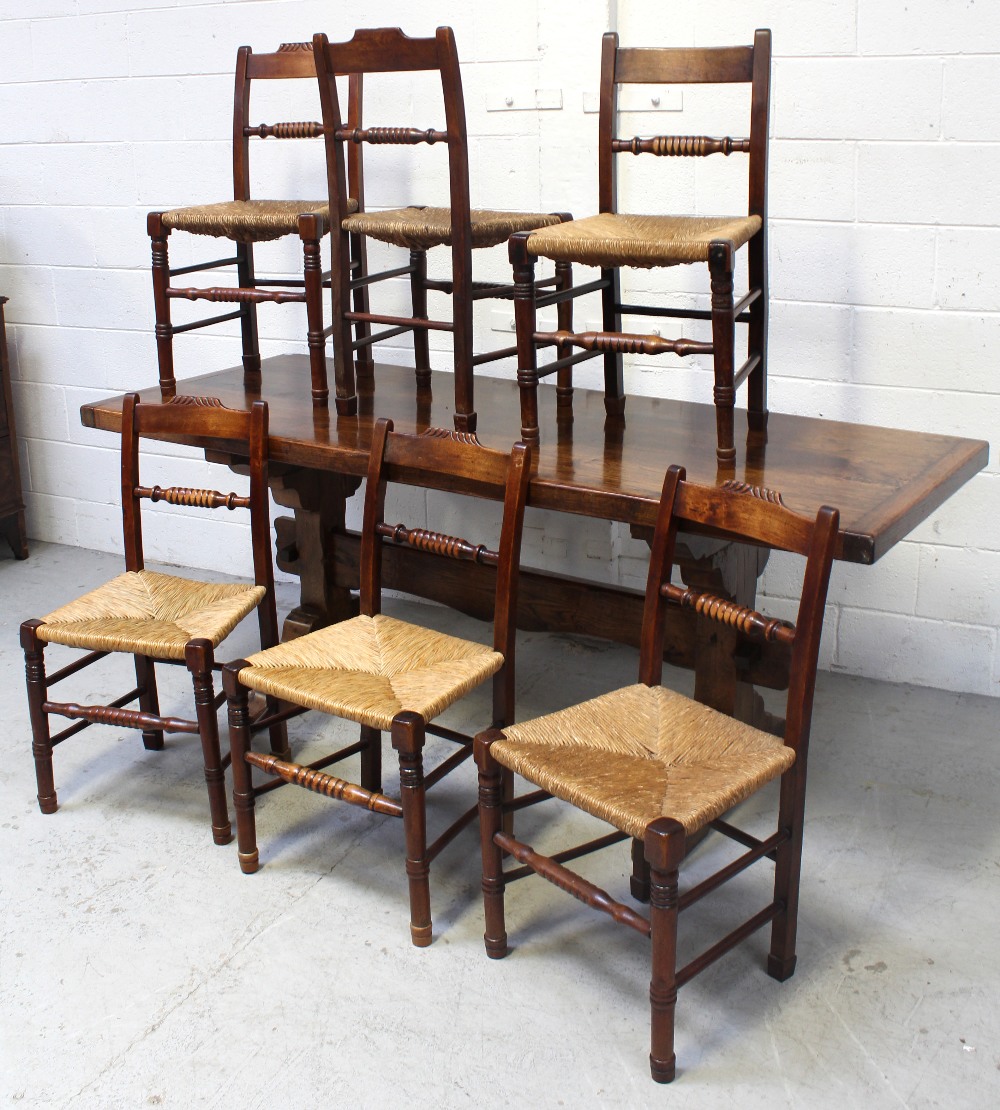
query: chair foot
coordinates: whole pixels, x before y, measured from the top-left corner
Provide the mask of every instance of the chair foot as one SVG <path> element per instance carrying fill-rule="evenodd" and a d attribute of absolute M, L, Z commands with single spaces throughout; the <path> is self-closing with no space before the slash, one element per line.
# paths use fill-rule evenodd
<path fill-rule="evenodd" d="M 673 1081 L 676 1073 L 676 1059 L 673 1054 L 668 1060 L 658 1060 L 651 1055 L 649 1056 L 651 1077 L 655 1082 L 665 1084 Z"/>
<path fill-rule="evenodd" d="M 412 944 L 417 947 L 427 947 L 432 943 L 433 935 L 433 928 L 432 924 L 420 926 L 410 923 L 410 931 Z"/>
<path fill-rule="evenodd" d="M 55 793 L 50 795 L 37 795 L 38 803 L 41 813 L 46 814 L 51 814 L 56 812 L 58 808 L 57 797 Z"/>
<path fill-rule="evenodd" d="M 245 874 L 251 874 L 256 873 L 259 868 L 259 853 L 256 849 L 251 853 L 238 852 L 240 869 Z"/>
<path fill-rule="evenodd" d="M 618 418 L 624 416 L 626 400 L 625 396 L 614 397 L 606 395 L 604 400 L 606 415 L 612 418 Z"/>
<path fill-rule="evenodd" d="M 224 826 L 217 826 L 213 825 L 212 830 L 214 842 L 219 845 L 224 845 L 229 843 L 234 839 L 231 823 L 228 823 Z"/>
<path fill-rule="evenodd" d="M 463 413 L 456 412 L 454 415 L 454 426 L 456 431 L 470 434 L 476 432 L 477 422 L 477 412 Z"/>
<path fill-rule="evenodd" d="M 487 954 L 489 958 L 497 960 L 506 957 L 509 953 L 510 949 L 508 943 L 506 933 L 502 937 L 496 938 L 484 935 L 484 941 Z"/>
<path fill-rule="evenodd" d="M 790 958 L 784 959 L 780 958 L 770 953 L 767 962 L 767 974 L 771 977 L 780 982 L 785 981 L 793 975 L 795 969 L 797 957 L 793 954 Z"/>
<path fill-rule="evenodd" d="M 336 397 L 335 402 L 335 407 L 338 416 L 353 416 L 357 414 L 358 409 L 358 405 L 357 394 L 349 398 Z"/>
<path fill-rule="evenodd" d="M 162 731 L 142 731 L 142 737 L 144 748 L 151 751 L 162 751 L 164 748 L 164 737 Z"/>

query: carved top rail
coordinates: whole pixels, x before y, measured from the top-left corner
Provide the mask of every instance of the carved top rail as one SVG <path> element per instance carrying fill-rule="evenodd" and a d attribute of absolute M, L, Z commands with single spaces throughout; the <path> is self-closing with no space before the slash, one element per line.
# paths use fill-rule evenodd
<path fill-rule="evenodd" d="M 376 525 L 376 534 L 389 539 L 398 544 L 404 544 L 419 549 L 460 560 L 469 561 L 484 565 L 498 566 L 499 562 L 499 553 L 493 551 L 482 544 L 474 545 L 464 539 L 420 528 L 409 529 L 403 524 L 390 525 L 383 522 Z"/>
<path fill-rule="evenodd" d="M 152 487 L 138 486 L 134 488 L 134 497 L 150 499 L 153 503 L 162 500 L 169 504 L 213 509 L 222 507 L 232 510 L 236 508 L 249 508 L 251 503 L 250 497 L 232 493 L 224 494 L 217 491 L 186 487 L 173 487 L 163 488 L 158 485 Z"/>
<path fill-rule="evenodd" d="M 718 153 L 728 156 L 734 152 L 750 153 L 750 139 L 726 137 L 716 138 L 705 136 L 680 136 L 668 135 L 645 138 L 637 137 L 630 139 L 612 139 L 612 150 L 617 153 L 630 153 L 634 154 L 649 153 L 659 156 L 703 157 Z"/>
<path fill-rule="evenodd" d="M 769 618 L 755 610 L 744 607 L 706 591 L 700 591 L 667 583 L 661 587 L 661 595 L 681 607 L 693 609 L 700 614 L 734 627 L 746 635 L 769 642 L 775 641 L 790 645 L 795 640 L 795 627 L 776 618 Z"/>
<path fill-rule="evenodd" d="M 322 123 L 313 121 L 301 121 L 297 122 L 281 122 L 274 124 L 247 125 L 243 127 L 243 137 L 252 137 L 256 136 L 261 138 L 274 137 L 280 139 L 300 139 L 321 137 L 324 132 Z"/>
<path fill-rule="evenodd" d="M 750 485 L 737 479 L 727 479 L 722 484 L 722 488 L 739 493 L 743 493 L 761 500 L 783 506 L 784 502 L 781 492 L 767 487 Z"/>
<path fill-rule="evenodd" d="M 431 129 L 422 130 L 404 127 L 375 127 L 373 128 L 338 128 L 335 132 L 335 137 L 340 140 L 356 143 L 411 145 L 425 143 L 432 145 L 438 142 L 448 142 L 448 132 Z"/>

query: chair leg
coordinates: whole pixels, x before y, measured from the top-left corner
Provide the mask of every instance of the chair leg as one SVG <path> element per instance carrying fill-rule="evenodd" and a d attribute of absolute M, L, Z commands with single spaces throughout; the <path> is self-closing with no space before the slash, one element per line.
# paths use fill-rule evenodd
<path fill-rule="evenodd" d="M 335 403 L 337 416 L 355 416 L 358 409 L 358 400 L 356 387 L 351 327 L 346 315 L 350 310 L 351 299 L 350 282 L 350 247 L 348 234 L 334 227 L 331 231 L 331 311 L 335 382 Z"/>
<path fill-rule="evenodd" d="M 650 899 L 650 871 L 648 862 L 645 856 L 643 842 L 638 839 L 633 839 L 631 850 L 632 874 L 630 878 L 630 887 L 632 896 L 640 903 L 648 903 Z"/>
<path fill-rule="evenodd" d="M 259 348 L 257 306 L 252 300 L 240 303 L 240 317 L 245 387 L 249 389 L 259 389 L 261 378 L 261 360 Z M 236 243 L 236 249 L 238 286 L 242 289 L 255 289 L 255 274 L 252 243 Z"/>
<path fill-rule="evenodd" d="M 735 331 L 733 289 L 733 247 L 730 241 L 716 240 L 709 245 L 709 265 L 711 281 L 711 306 L 715 379 L 714 394 L 717 428 L 717 460 L 720 466 L 731 467 L 735 464 L 734 425 L 735 390 L 734 385 L 734 357 Z"/>
<path fill-rule="evenodd" d="M 323 228 L 321 221 L 314 214 L 305 214 L 298 217 L 298 229 L 303 251 L 303 270 L 307 320 L 307 342 L 310 368 L 312 401 L 315 408 L 328 408 L 329 393 L 327 378 L 322 304 L 323 296 L 321 239 Z"/>
<path fill-rule="evenodd" d="M 484 943 L 489 958 L 500 959 L 507 955 L 509 950 L 505 925 L 504 898 L 503 853 L 493 839 L 502 827 L 503 768 L 492 756 L 489 745 L 502 734 L 495 729 L 475 739 L 475 757 L 479 770 L 479 810 L 482 865 L 482 888 L 484 900 L 485 924 Z"/>
<path fill-rule="evenodd" d="M 767 962 L 767 974 L 779 981 L 785 981 L 795 972 L 796 960 L 797 914 L 798 907 L 803 829 L 805 769 L 797 763 L 782 777 L 779 816 L 779 827 L 790 829 L 790 839 L 778 847 L 775 865 L 774 899 L 783 906 L 783 910 L 772 922 L 770 950 Z"/>
<path fill-rule="evenodd" d="M 748 329 L 748 356 L 758 352 L 760 360 L 748 377 L 748 424 L 759 440 L 766 441 L 768 413 L 767 398 L 767 361 L 769 298 L 766 237 L 763 229 L 748 243 L 748 275 L 750 287 L 760 289 L 760 295 L 749 307 L 750 319 Z"/>
<path fill-rule="evenodd" d="M 658 818 L 647 827 L 644 842 L 645 855 L 650 869 L 650 912 L 652 955 L 652 974 L 650 986 L 651 1030 L 650 1070 L 653 1080 L 662 1083 L 671 1082 L 675 1076 L 674 1028 L 677 993 L 676 978 L 676 951 L 678 908 L 678 871 L 685 852 L 685 835 L 683 826 L 671 818 Z"/>
<path fill-rule="evenodd" d="M 233 799 L 237 828 L 238 857 L 241 870 L 247 875 L 258 871 L 259 855 L 256 840 L 254 807 L 255 799 L 252 781 L 252 769 L 246 762 L 245 757 L 251 746 L 250 728 L 249 691 L 238 681 L 239 670 L 248 665 L 245 660 L 238 660 L 226 666 L 223 671 L 223 686 L 227 696 L 228 716 L 233 784 Z"/>
<path fill-rule="evenodd" d="M 412 309 L 412 316 L 416 319 L 426 320 L 428 316 L 426 279 L 427 275 L 427 256 L 425 250 L 410 250 L 410 282 Z M 413 330 L 414 360 L 417 390 L 429 390 L 431 386 L 431 372 L 429 348 L 429 331 L 416 325 Z"/>
<path fill-rule="evenodd" d="M 573 369 L 571 365 L 557 371 L 556 397 L 557 413 L 557 424 L 564 425 L 573 423 Z M 557 330 L 569 333 L 573 333 L 573 303 L 570 298 L 557 305 Z M 557 282 L 556 287 L 560 292 L 569 292 L 572 288 L 572 263 L 560 261 L 555 266 Z M 557 358 L 565 357 L 572 353 L 572 349 L 568 344 L 557 349 Z"/>
<path fill-rule="evenodd" d="M 361 754 L 360 784 L 366 789 L 376 793 L 382 793 L 382 735 L 381 730 L 361 725 L 361 739 L 366 745 Z"/>
<path fill-rule="evenodd" d="M 351 274 L 353 279 L 360 279 L 368 275 L 366 237 L 361 235 L 349 235 L 349 256 L 352 262 Z M 374 386 L 374 360 L 373 345 L 368 343 L 358 347 L 355 356 L 357 380 L 369 388 Z M 353 311 L 366 314 L 370 311 L 368 285 L 359 285 L 352 292 Z M 366 321 L 357 321 L 355 325 L 355 339 L 359 341 L 370 338 L 372 325 Z"/>
<path fill-rule="evenodd" d="M 147 229 L 151 239 L 152 259 L 152 276 L 159 382 L 162 398 L 167 399 L 177 394 L 173 360 L 172 329 L 169 298 L 167 292 L 170 282 L 168 247 L 169 229 L 163 227 L 161 212 L 150 212 L 147 218 Z"/>
<path fill-rule="evenodd" d="M 517 354 L 517 378 L 520 395 L 521 423 L 521 439 L 526 443 L 539 444 L 538 390 L 537 353 L 534 338 L 536 327 L 536 312 L 534 282 L 535 258 L 527 252 L 526 236 L 516 234 L 509 240 L 509 256 L 513 269 L 515 321 Z"/>
<path fill-rule="evenodd" d="M 151 658 L 138 654 L 134 656 L 137 684 L 141 691 L 139 698 L 140 710 L 156 716 L 160 715 L 154 663 Z M 143 730 L 142 736 L 144 747 L 148 750 L 159 751 L 164 749 L 164 734 L 162 730 Z"/>
<path fill-rule="evenodd" d="M 49 718 L 43 707 L 46 697 L 46 678 L 44 658 L 45 643 L 37 637 L 37 629 L 43 622 L 36 620 L 28 620 L 21 625 L 20 640 L 24 653 L 27 696 L 32 734 L 32 750 L 35 766 L 38 805 L 43 814 L 54 813 L 58 807 L 57 796 L 54 784 Z"/>
<path fill-rule="evenodd" d="M 393 719 L 391 733 L 393 748 L 398 752 L 399 762 L 401 801 L 406 849 L 406 870 L 409 888 L 411 941 L 416 947 L 427 947 L 432 940 L 429 882 L 429 863 L 426 850 L 426 814 L 422 754 L 425 738 L 425 722 L 417 713 L 401 712 Z"/>
<path fill-rule="evenodd" d="M 621 418 L 624 414 L 625 406 L 623 371 L 623 357 L 620 351 L 607 351 L 604 356 L 605 398 L 606 415 L 613 419 Z M 618 308 L 620 301 L 620 272 L 617 268 L 602 270 L 602 279 L 605 283 L 602 292 L 603 332 L 621 333 L 621 314 Z"/>
<path fill-rule="evenodd" d="M 209 799 L 213 837 L 216 844 L 228 844 L 232 839 L 232 827 L 229 819 L 225 789 L 225 778 L 220 749 L 212 670 L 214 661 L 214 654 L 211 642 L 205 639 L 194 639 L 185 646 L 185 660 L 193 681 L 195 705 L 203 756 L 205 777 Z"/>

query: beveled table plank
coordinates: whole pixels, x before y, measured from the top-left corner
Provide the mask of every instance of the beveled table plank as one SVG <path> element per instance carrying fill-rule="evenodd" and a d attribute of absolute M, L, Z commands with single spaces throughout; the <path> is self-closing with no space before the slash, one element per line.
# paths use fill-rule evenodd
<path fill-rule="evenodd" d="M 987 442 L 921 432 L 904 431 L 771 412 L 766 446 L 748 447 L 745 411 L 736 412 L 737 459 L 734 471 L 719 471 L 715 457 L 715 411 L 712 405 L 637 396 L 628 397 L 624 427 L 606 426 L 602 393 L 578 388 L 574 396 L 574 423 L 561 429 L 556 426 L 554 388 L 539 391 L 541 442 L 528 502 L 534 506 L 652 527 L 665 468 L 672 463 L 684 464 L 692 481 L 712 485 L 730 478 L 777 491 L 790 508 L 812 514 L 824 503 L 837 507 L 841 514 L 840 559 L 861 563 L 874 562 L 988 463 Z M 261 394 L 245 392 L 241 368 L 231 368 L 178 382 L 178 392 L 216 396 L 231 408 L 249 407 L 259 395 L 269 402 L 271 460 L 362 477 L 365 471 L 374 418 L 388 415 L 402 432 L 452 426 L 453 386 L 451 374 L 434 373 L 431 398 L 418 397 L 411 368 L 380 364 L 376 369 L 376 395 L 360 395 L 360 415 L 347 418 L 311 406 L 307 357 L 287 354 L 263 361 Z M 476 392 L 480 440 L 491 447 L 506 448 L 518 434 L 520 416 L 517 384 L 509 378 L 477 377 Z M 120 428 L 121 396 L 83 405 L 81 415 L 84 425 L 114 431 Z M 143 398 L 158 399 L 157 387 L 141 391 Z M 224 451 L 239 445 L 204 444 Z"/>

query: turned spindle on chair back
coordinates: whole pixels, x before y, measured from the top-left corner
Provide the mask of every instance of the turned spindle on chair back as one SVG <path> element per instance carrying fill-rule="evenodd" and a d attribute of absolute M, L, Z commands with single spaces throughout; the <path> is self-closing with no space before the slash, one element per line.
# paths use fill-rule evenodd
<path fill-rule="evenodd" d="M 686 482 L 684 469 L 673 465 L 665 477 L 647 583 L 639 677 L 647 686 L 661 683 L 663 634 L 668 604 L 692 609 L 701 616 L 736 628 L 748 639 L 785 644 L 791 654 L 784 742 L 799 752 L 804 765 L 827 587 L 838 536 L 839 512 L 824 505 L 813 519 L 794 513 L 783 504 L 778 493 L 732 482 L 729 488 L 709 488 Z M 678 529 L 695 528 L 739 537 L 744 541 L 795 553 L 807 559 L 800 602 L 795 625 L 707 592 L 670 583 Z"/>
<path fill-rule="evenodd" d="M 498 684 L 496 698 L 504 698 L 504 720 L 512 720 L 515 635 L 520 550 L 530 468 L 530 447 L 516 442 L 509 454 L 481 446 L 474 435 L 433 428 L 418 436 L 393 433 L 391 420 L 381 419 L 375 424 L 367 477 L 360 563 L 360 614 L 373 617 L 381 612 L 381 578 L 382 554 L 386 543 L 403 545 L 445 557 L 497 568 L 493 647 L 505 656 L 504 681 Z M 475 495 L 503 491 L 503 518 L 498 549 L 431 530 L 386 522 L 383 515 L 388 481 Z"/>
<path fill-rule="evenodd" d="M 159 404 L 141 403 L 138 394 L 128 394 L 123 401 L 122 421 L 121 496 L 123 516 L 126 569 L 133 572 L 144 569 L 143 540 L 140 507 L 143 500 L 197 508 L 234 510 L 238 508 L 249 509 L 255 583 L 265 588 L 268 594 L 258 609 L 262 636 L 267 635 L 266 643 L 277 642 L 277 624 L 271 554 L 268 494 L 268 411 L 266 402 L 256 401 L 249 412 L 228 409 L 216 398 L 179 395 Z M 217 446 L 220 440 L 228 441 L 237 452 L 247 451 L 251 486 L 248 495 L 178 486 L 142 486 L 139 471 L 139 441 L 142 436 L 198 442 L 199 436 Z"/>

